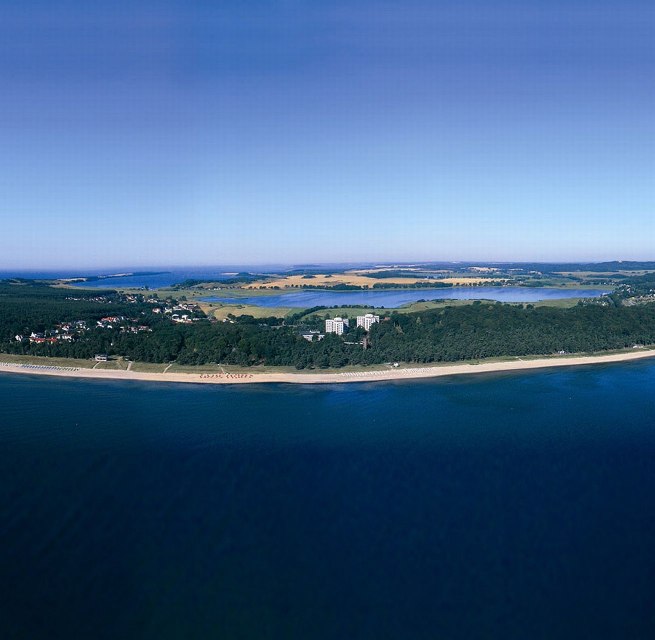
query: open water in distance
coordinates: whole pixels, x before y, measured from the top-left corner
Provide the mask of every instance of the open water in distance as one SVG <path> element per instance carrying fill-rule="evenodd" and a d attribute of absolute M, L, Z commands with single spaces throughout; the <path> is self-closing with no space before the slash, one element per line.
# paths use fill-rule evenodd
<path fill-rule="evenodd" d="M 430 381 L 332 386 L 204 386 L 70 380 L 0 375 L 0 638 L 303 638 L 531 638 L 655 638 L 655 405 L 655 363 L 640 363 Z"/>
<path fill-rule="evenodd" d="M 261 297 L 239 298 L 240 303 L 269 307 L 295 307 L 330 306 L 342 304 L 395 307 L 422 299 L 489 299 L 507 302 L 533 302 L 542 300 L 562 298 L 597 297 L 612 289 L 576 289 L 512 287 L 454 287 L 450 288 L 368 291 L 343 291 L 309 290 Z M 147 288 L 152 290 L 171 286 L 189 279 L 219 281 L 231 278 L 238 272 L 268 273 L 274 270 L 274 265 L 256 267 L 245 265 L 216 268 L 162 268 L 140 269 L 130 268 L 105 270 L 57 271 L 10 271 L 0 272 L 0 280 L 11 277 L 52 279 L 140 271 L 163 271 L 154 275 L 136 275 L 114 278 L 105 278 L 80 284 L 81 287 L 102 289 Z M 225 297 L 210 297 L 205 300 L 233 303 L 235 298 Z"/>
<path fill-rule="evenodd" d="M 209 302 L 237 303 L 271 308 L 276 307 L 308 308 L 316 306 L 353 305 L 394 308 L 420 300 L 439 300 L 446 299 L 469 300 L 492 300 L 504 302 L 521 302 L 525 303 L 566 298 L 585 298 L 598 297 L 610 291 L 606 289 L 574 289 L 527 287 L 489 287 L 474 287 L 431 288 L 370 291 L 345 291 L 309 290 L 273 295 L 232 298 L 224 296 L 203 298 Z"/>
<path fill-rule="evenodd" d="M 45 279 L 70 278 L 121 273 L 138 273 L 129 276 L 109 278 L 82 283 L 78 286 L 85 288 L 107 289 L 141 288 L 156 289 L 166 287 L 191 279 L 217 281 L 233 278 L 235 273 L 253 270 L 252 266 L 226 266 L 219 268 L 188 268 L 184 269 L 160 267 L 150 268 L 118 268 L 101 270 L 95 269 L 72 271 L 0 271 L 0 280 L 10 278 Z M 137 272 L 161 272 L 154 275 L 142 275 Z M 258 267 L 258 272 L 271 267 Z"/>

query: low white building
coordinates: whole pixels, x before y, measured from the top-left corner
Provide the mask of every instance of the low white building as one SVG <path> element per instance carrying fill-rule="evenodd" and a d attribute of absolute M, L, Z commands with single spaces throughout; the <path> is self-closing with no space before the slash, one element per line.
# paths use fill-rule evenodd
<path fill-rule="evenodd" d="M 322 340 L 325 336 L 321 333 L 317 331 L 309 331 L 301 334 L 304 339 L 310 342 Z"/>
<path fill-rule="evenodd" d="M 380 316 L 369 313 L 362 316 L 357 316 L 357 327 L 363 327 L 367 331 L 369 331 L 371 326 L 376 323 L 380 323 Z"/>
<path fill-rule="evenodd" d="M 349 320 L 340 317 L 336 317 L 332 319 L 326 319 L 325 324 L 325 333 L 335 333 L 338 335 L 342 335 L 344 331 L 349 325 Z"/>

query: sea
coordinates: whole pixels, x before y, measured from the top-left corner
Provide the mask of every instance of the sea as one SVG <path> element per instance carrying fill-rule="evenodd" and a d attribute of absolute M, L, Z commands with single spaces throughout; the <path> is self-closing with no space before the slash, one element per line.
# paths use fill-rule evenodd
<path fill-rule="evenodd" d="M 282 639 L 478 639 L 654 638 L 655 626 L 655 362 L 642 362 L 416 381 L 330 385 L 281 385 L 205 386 L 0 375 L 0 637 L 4 639 L 61 638 L 128 639 L 231 638 Z"/>

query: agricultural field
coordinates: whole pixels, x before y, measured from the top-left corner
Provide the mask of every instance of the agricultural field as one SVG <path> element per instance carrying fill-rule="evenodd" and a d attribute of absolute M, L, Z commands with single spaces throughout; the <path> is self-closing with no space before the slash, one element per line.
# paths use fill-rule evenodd
<path fill-rule="evenodd" d="M 350 273 L 303 275 L 291 275 L 269 280 L 263 280 L 244 285 L 243 289 L 272 289 L 314 287 L 333 287 L 337 285 L 346 285 L 372 288 L 377 284 L 394 285 L 411 285 L 419 283 L 444 283 L 456 285 L 478 285 L 493 282 L 492 278 L 475 276 L 467 277 L 433 278 L 413 276 L 399 276 L 384 278 L 379 278 L 360 273 Z"/>
<path fill-rule="evenodd" d="M 299 309 L 255 306 L 255 305 L 216 303 L 200 303 L 201 307 L 208 317 L 218 320 L 222 320 L 227 319 L 230 314 L 234 316 L 250 315 L 255 318 L 280 317 L 285 317 L 291 313 L 296 313 Z"/>

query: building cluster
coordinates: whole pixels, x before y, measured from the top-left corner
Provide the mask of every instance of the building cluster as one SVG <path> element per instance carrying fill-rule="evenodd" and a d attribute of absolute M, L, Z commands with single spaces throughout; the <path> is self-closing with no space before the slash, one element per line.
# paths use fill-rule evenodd
<path fill-rule="evenodd" d="M 133 294 L 122 294 L 118 295 L 114 294 L 110 295 L 100 295 L 91 297 L 71 296 L 64 298 L 68 301 L 76 301 L 95 302 L 105 304 L 111 304 L 117 302 L 134 304 L 138 303 L 159 304 L 162 302 L 159 298 L 151 296 L 147 297 L 141 294 Z"/>
<path fill-rule="evenodd" d="M 96 322 L 97 328 L 108 329 L 119 327 L 122 333 L 132 333 L 149 332 L 153 330 L 147 325 L 140 325 L 136 324 L 139 320 L 134 318 L 128 319 L 123 316 L 107 316 Z"/>
<path fill-rule="evenodd" d="M 28 342 L 34 344 L 54 344 L 64 342 L 71 342 L 78 338 L 90 328 L 84 320 L 55 324 L 55 328 L 40 332 L 33 331 L 28 334 L 18 334 L 14 336 L 16 342 Z M 127 318 L 122 315 L 110 315 L 96 321 L 95 328 L 106 330 L 120 329 L 121 333 L 130 333 L 135 334 L 152 331 L 151 327 L 139 323 L 139 318 Z M 169 302 L 167 306 L 159 306 L 152 309 L 154 314 L 167 314 L 174 323 L 189 324 L 198 319 L 195 312 L 200 312 L 199 305 L 192 303 L 175 303 Z M 161 301 L 156 298 L 150 297 L 146 299 L 139 295 L 128 294 L 121 297 L 121 302 L 136 303 L 144 302 L 162 305 Z M 78 298 L 71 296 L 66 300 L 90 300 L 107 304 L 111 302 L 110 298 L 106 296 L 100 296 L 93 298 Z M 142 311 L 141 315 L 145 315 Z"/>
<path fill-rule="evenodd" d="M 126 320 L 124 316 L 109 316 L 100 319 L 96 322 L 97 328 L 109 329 L 113 329 L 117 325 Z"/>
<path fill-rule="evenodd" d="M 200 310 L 199 305 L 192 303 L 180 303 L 172 306 L 159 306 L 152 309 L 153 313 L 158 314 L 170 315 L 172 321 L 176 323 L 189 324 L 198 318 L 193 315 Z M 188 313 L 179 313 L 184 311 Z"/>
<path fill-rule="evenodd" d="M 318 341 L 322 340 L 326 335 L 317 331 L 306 331 L 300 335 L 305 339 L 310 342 Z"/>
<path fill-rule="evenodd" d="M 42 332 L 32 332 L 27 336 L 19 334 L 15 335 L 15 341 L 20 342 L 28 341 L 32 344 L 42 344 L 64 342 L 72 342 L 78 335 L 88 329 L 86 321 L 79 320 L 74 322 L 64 323 L 56 326 L 56 328 Z"/>
<path fill-rule="evenodd" d="M 76 301 L 93 302 L 105 304 L 111 304 L 113 299 L 109 296 L 103 295 L 98 296 L 90 297 L 85 297 L 67 296 L 64 300 L 71 301 Z"/>
<path fill-rule="evenodd" d="M 55 328 L 40 332 L 33 331 L 26 335 L 18 334 L 14 336 L 16 342 L 21 342 L 27 341 L 31 344 L 53 344 L 65 342 L 73 342 L 90 329 L 87 322 L 83 320 L 77 320 L 77 321 L 62 323 L 55 326 Z M 96 329 L 109 329 L 120 328 L 121 333 L 133 333 L 150 332 L 153 330 L 149 326 L 137 324 L 138 319 L 128 319 L 123 316 L 108 316 L 96 321 Z"/>
<path fill-rule="evenodd" d="M 325 333 L 334 333 L 338 335 L 342 335 L 349 329 L 349 321 L 347 318 L 335 317 L 334 319 L 325 319 Z M 356 327 L 362 327 L 365 331 L 369 331 L 372 325 L 380 322 L 380 316 L 369 313 L 362 316 L 357 316 L 356 321 Z"/>
<path fill-rule="evenodd" d="M 123 294 L 123 300 L 128 303 L 140 303 L 157 304 L 161 304 L 161 300 L 159 298 L 150 296 L 151 297 L 146 297 L 141 294 Z"/>
<path fill-rule="evenodd" d="M 134 334 L 144 332 L 153 332 L 150 326 L 144 325 L 128 326 L 124 325 L 120 327 L 121 333 L 132 333 Z"/>

